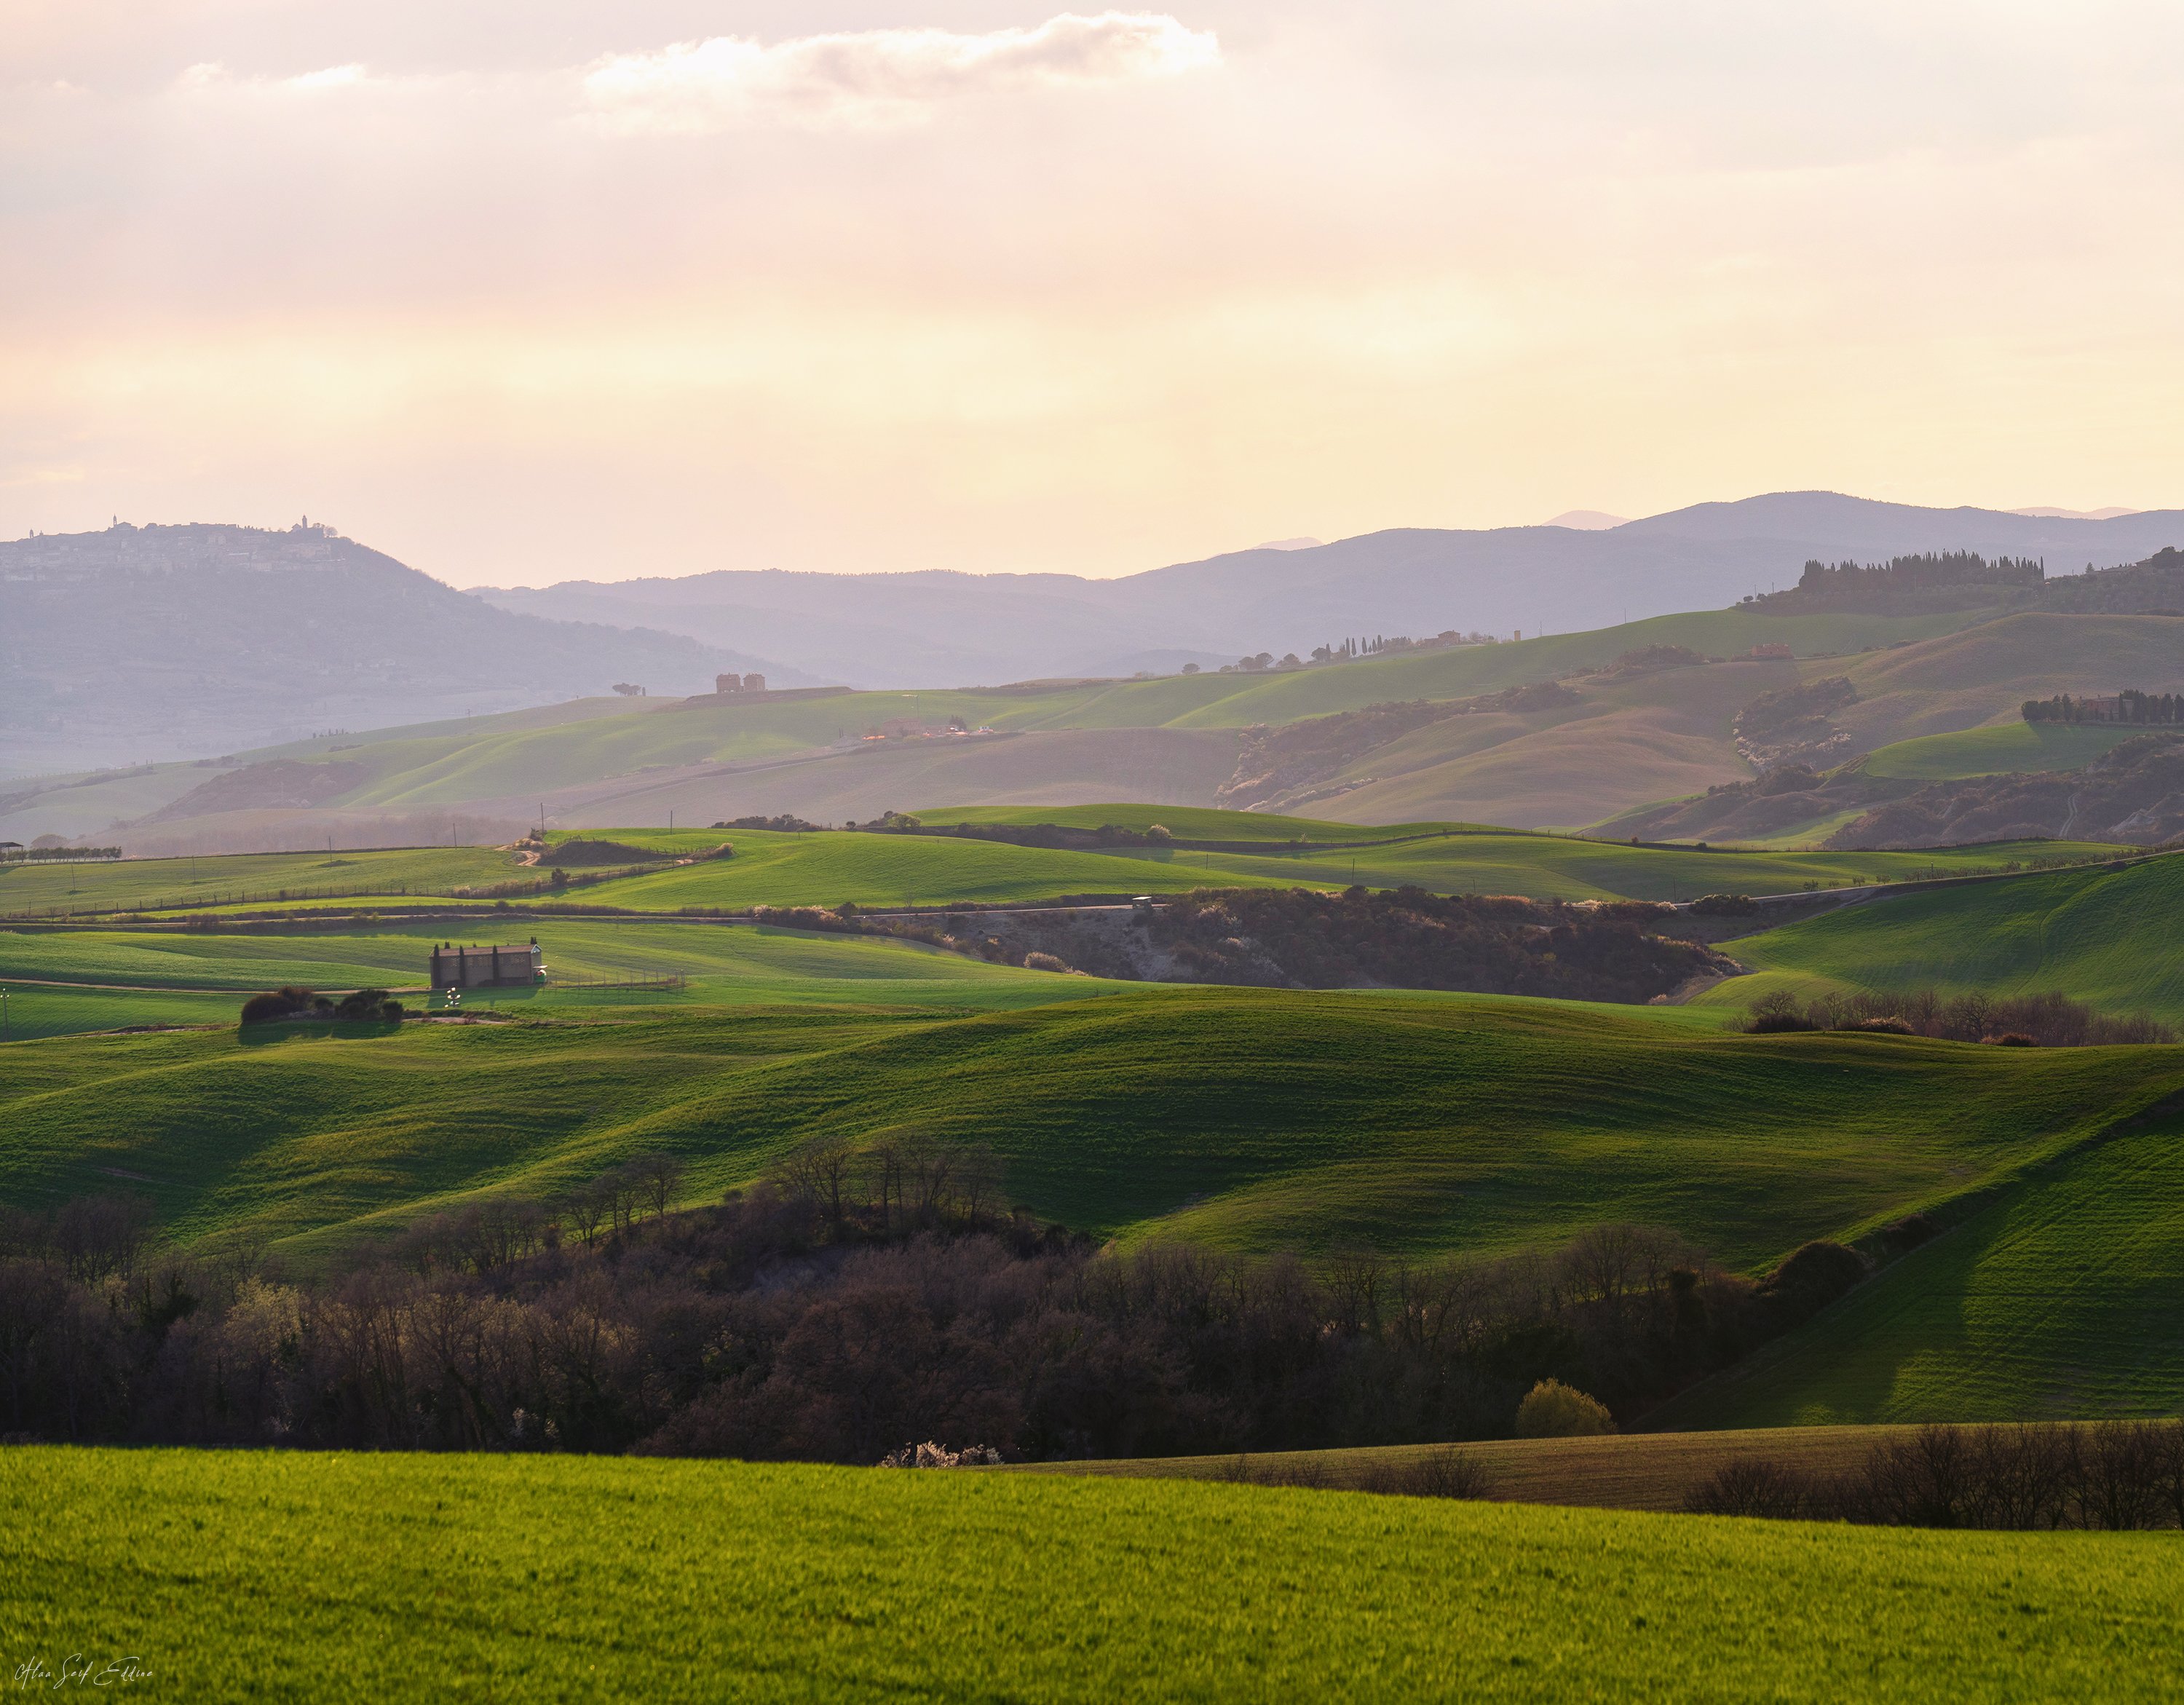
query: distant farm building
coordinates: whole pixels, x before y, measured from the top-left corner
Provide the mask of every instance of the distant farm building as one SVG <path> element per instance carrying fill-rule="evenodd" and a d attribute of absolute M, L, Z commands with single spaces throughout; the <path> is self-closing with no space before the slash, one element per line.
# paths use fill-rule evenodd
<path fill-rule="evenodd" d="M 716 677 L 716 694 L 722 694 L 744 693 L 761 693 L 766 690 L 766 678 L 762 674 L 752 673 L 739 676 L 734 673 L 721 673 Z"/>
<path fill-rule="evenodd" d="M 434 947 L 430 959 L 431 983 L 433 989 L 492 987 L 531 987 L 543 980 L 543 951 L 534 937 L 528 944 L 467 945 L 440 944 Z"/>
<path fill-rule="evenodd" d="M 1770 642 L 1754 644 L 1749 654 L 1752 659 L 1765 660 L 1794 660 L 1793 649 L 1789 644 L 1780 642 Z"/>

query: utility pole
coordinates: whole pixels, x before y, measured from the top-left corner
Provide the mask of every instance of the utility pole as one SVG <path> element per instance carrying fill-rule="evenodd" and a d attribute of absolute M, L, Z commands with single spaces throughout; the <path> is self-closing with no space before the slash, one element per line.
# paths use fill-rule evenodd
<path fill-rule="evenodd" d="M 4 986 L 0 986 L 0 1041 L 12 1041 L 12 1024 L 8 1001 L 8 992 Z"/>

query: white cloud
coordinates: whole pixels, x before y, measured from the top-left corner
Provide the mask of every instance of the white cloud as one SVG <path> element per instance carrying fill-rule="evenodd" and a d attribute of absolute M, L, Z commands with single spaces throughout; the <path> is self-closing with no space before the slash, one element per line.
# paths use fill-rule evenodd
<path fill-rule="evenodd" d="M 1191 31 L 1170 15 L 1110 11 L 1094 16 L 1061 14 L 1037 26 L 967 35 L 938 29 L 893 29 L 794 38 L 768 46 L 738 36 L 675 44 L 656 52 L 613 56 L 596 63 L 582 79 L 584 104 L 602 126 L 619 131 L 697 135 L 754 120 L 861 127 L 916 123 L 950 98 L 1072 85 L 1115 83 L 1167 76 L 1219 64 L 1221 50 L 1213 33 Z"/>

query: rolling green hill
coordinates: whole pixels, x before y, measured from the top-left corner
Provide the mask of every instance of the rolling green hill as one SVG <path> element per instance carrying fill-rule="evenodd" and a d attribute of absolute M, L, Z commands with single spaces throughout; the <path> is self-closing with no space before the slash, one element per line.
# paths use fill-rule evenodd
<path fill-rule="evenodd" d="M 1999 725 L 1920 737 L 1886 746 L 1868 755 L 1863 767 L 1866 774 L 1885 778 L 1933 781 L 2015 772 L 2042 772 L 2077 768 L 2143 730 L 2130 727 L 2085 724 L 2031 724 L 2016 721 Z"/>
<path fill-rule="evenodd" d="M 12 1449 L 0 1455 L 0 1604 L 20 1663 L 133 1656 L 152 1686 L 202 1700 L 328 1700 L 414 1694 L 420 1677 L 501 1700 L 601 1697 L 1097 1701 L 1131 1698 L 1860 1700 L 2164 1699 L 2184 1685 L 2172 1617 L 2184 1560 L 2170 1535 L 1930 1533 L 1327 1494 L 1201 1483 L 556 1457 Z"/>
<path fill-rule="evenodd" d="M 2184 687 L 2184 653 L 2175 618 L 2025 613 L 1869 655 L 1825 672 L 1846 674 L 1858 688 L 1861 699 L 1834 717 L 1864 744 L 1878 747 L 1918 736 L 1971 729 L 2015 715 L 2024 700 L 2059 694 L 2112 693 L 2126 686 L 2153 692 Z"/>
<path fill-rule="evenodd" d="M 2173 1106 L 2163 1116 L 2028 1172 L 1809 1325 L 1668 1406 L 1650 1425 L 1740 1427 L 1846 1422 L 2037 1418 L 2080 1413 L 2173 1415 L 2184 1398 L 2184 1118 Z"/>
<path fill-rule="evenodd" d="M 0 932 L 0 983 L 10 985 L 20 1036 L 142 1024 L 235 1022 L 241 994 L 292 983 L 332 992 L 372 985 L 401 991 L 414 1010 L 420 1008 L 433 942 L 538 934 L 553 983 L 539 989 L 493 989 L 472 1001 L 510 1011 L 548 1013 L 607 1003 L 656 1007 L 826 1005 L 975 1011 L 1084 997 L 1109 985 L 990 963 L 911 943 L 749 927 L 559 919 L 516 930 L 453 933 L 447 923 L 378 924 L 350 932 L 176 933 L 140 931 Z M 654 978 L 667 972 L 688 979 L 682 990 L 618 990 L 590 986 L 604 979 Z"/>
<path fill-rule="evenodd" d="M 1729 944 L 1726 950 L 1763 976 L 1724 983 L 1699 998 L 1702 1004 L 1743 1006 L 1775 986 L 1815 992 L 1831 987 L 1901 990 L 1931 985 L 1949 995 L 1979 989 L 1995 995 L 2058 991 L 2110 1012 L 2146 1011 L 2174 1022 L 2184 1022 L 2184 960 L 2177 952 L 2177 923 L 2184 901 L 2184 860 L 2164 856 L 2114 870 L 2104 866 L 2050 872 L 1870 900 Z"/>
<path fill-rule="evenodd" d="M 282 749 L 280 757 L 328 771 L 310 810 L 284 814 L 276 788 L 256 805 L 245 777 L 222 775 L 217 800 L 170 804 L 148 835 L 301 833 L 320 818 L 353 826 L 381 815 L 459 810 L 521 822 L 543 807 L 563 824 L 697 821 L 791 811 L 820 820 L 864 819 L 917 798 L 1058 805 L 1125 796 L 1173 806 L 1209 803 L 1236 766 L 1244 729 L 1403 699 L 1454 699 L 1602 668 L 1626 652 L 1666 644 L 1716 657 L 1743 657 L 1758 644 L 1789 643 L 1808 663 L 1747 662 L 1591 681 L 1577 710 L 1446 720 L 1340 775 L 1340 814 L 1357 821 L 1457 817 L 1525 823 L 1577 822 L 1747 774 L 1729 738 L 1734 712 L 1753 695 L 1852 656 L 1894 660 L 1884 690 L 1905 733 L 1986 721 L 1997 706 L 1925 722 L 1916 655 L 1972 617 L 1769 616 L 1726 610 L 1669 616 L 1600 631 L 1295 671 L 918 692 L 835 693 L 666 702 L 619 714 L 488 719 Z M 996 732 L 986 738 L 862 738 L 889 730 L 940 730 L 951 720 Z M 2041 655 L 2042 678 L 2071 673 L 2051 643 Z M 2133 618 L 2022 618 L 2129 624 Z"/>
<path fill-rule="evenodd" d="M 686 1157 L 694 1198 L 753 1178 L 811 1135 L 917 1134 L 993 1145 L 1008 1166 L 1011 1195 L 1044 1217 L 1132 1239 L 1172 1233 L 1236 1247 L 1486 1251 L 1560 1240 L 1602 1219 L 1670 1225 L 1736 1267 L 1763 1267 L 1811 1236 L 1852 1234 L 2072 1140 L 2184 1083 L 2184 1056 L 2168 1050 L 2007 1050 L 1859 1036 L 1724 1036 L 1708 1014 L 1469 997 L 1153 987 L 974 1017 L 837 1006 L 540 1011 L 540 1022 L 242 1037 L 232 1030 L 31 1041 L 0 1052 L 0 1199 L 29 1206 L 131 1180 L 183 1239 L 251 1234 L 304 1260 L 476 1192 L 552 1193 L 633 1155 L 660 1149 Z M 1033 999 L 1082 981 L 1016 972 Z"/>

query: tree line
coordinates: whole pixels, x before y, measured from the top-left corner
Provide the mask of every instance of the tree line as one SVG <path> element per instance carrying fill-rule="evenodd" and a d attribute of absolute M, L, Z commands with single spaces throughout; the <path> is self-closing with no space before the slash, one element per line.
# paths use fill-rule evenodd
<path fill-rule="evenodd" d="M 1694 1513 L 1958 1529 L 2130 1530 L 2184 1526 L 2184 1420 L 2159 1422 L 1923 1427 L 1912 1435 L 1877 1444 L 1860 1468 L 1838 1475 L 1815 1474 L 1792 1463 L 1763 1459 L 1727 1464 L 1694 1492 L 1686 1507 Z"/>
<path fill-rule="evenodd" d="M 2028 723 L 2103 723 L 2141 726 L 2172 726 L 2184 721 L 2184 694 L 2146 693 L 2126 688 L 2114 695 L 2075 698 L 2064 693 L 2046 699 L 2025 701 L 2021 707 L 2022 720 Z"/>
<path fill-rule="evenodd" d="M 1839 1245 L 1808 1245 L 1759 1282 L 1723 1273 L 1672 1234 L 1632 1226 L 1601 1226 L 1559 1249 L 1501 1259 L 1413 1262 L 1365 1252 L 1251 1257 L 1181 1245 L 1118 1251 L 1009 1206 L 987 1151 L 911 1139 L 865 1145 L 822 1139 L 787 1156 L 774 1176 L 708 1206 L 676 1210 L 679 1163 L 655 1156 L 615 1169 L 552 1201 L 497 1199 L 431 1218 L 320 1279 L 290 1277 L 247 1247 L 207 1256 L 158 1248 L 142 1203 L 100 1198 L 0 1219 L 0 1430 L 13 1439 L 462 1450 L 625 1451 L 872 1463 L 917 1439 L 998 1448 L 1011 1460 L 1248 1451 L 1507 1435 L 1527 1391 L 1556 1379 L 1629 1418 L 1812 1315 L 1864 1276 L 1865 1259 Z"/>

